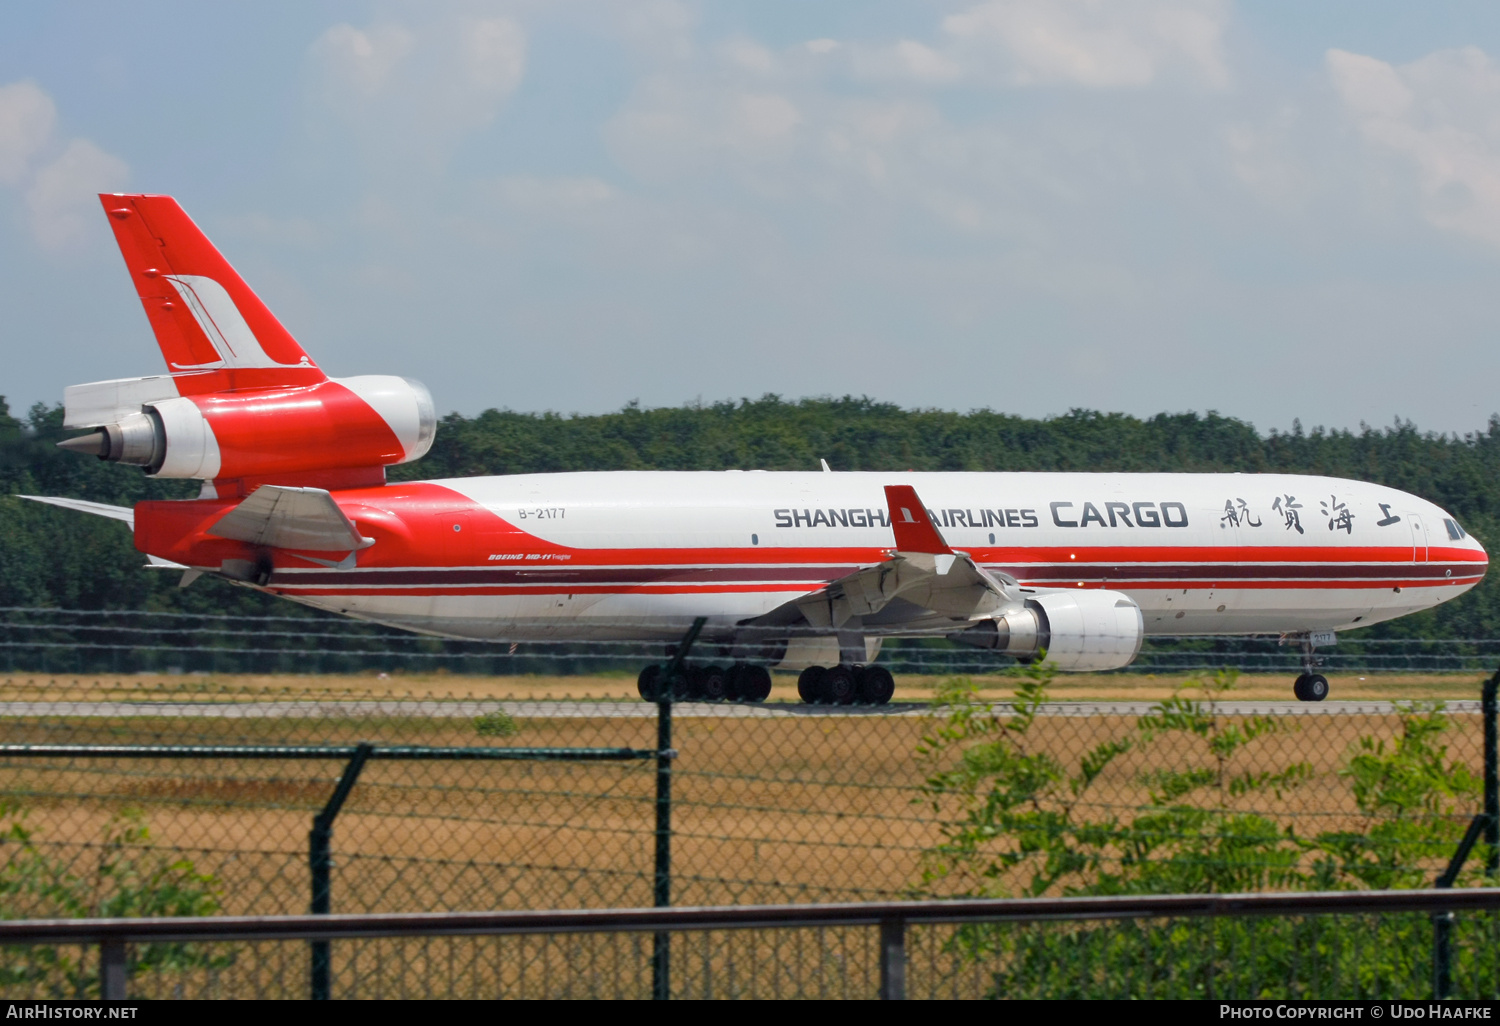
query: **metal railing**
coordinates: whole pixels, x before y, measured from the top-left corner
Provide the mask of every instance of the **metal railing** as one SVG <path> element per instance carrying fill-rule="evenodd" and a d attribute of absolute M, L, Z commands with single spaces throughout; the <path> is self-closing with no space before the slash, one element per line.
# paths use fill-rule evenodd
<path fill-rule="evenodd" d="M 829 927 L 877 928 L 878 997 L 897 1000 L 907 996 L 907 930 L 916 925 L 1023 923 L 1114 920 L 1422 913 L 1436 917 L 1462 912 L 1500 911 L 1500 888 L 1240 894 L 1197 894 L 834 904 L 582 910 L 311 915 L 244 917 L 0 921 L 0 946 L 98 945 L 101 997 L 110 1001 L 128 997 L 127 945 L 151 943 L 298 941 L 313 944 L 359 939 L 572 934 L 771 930 Z"/>

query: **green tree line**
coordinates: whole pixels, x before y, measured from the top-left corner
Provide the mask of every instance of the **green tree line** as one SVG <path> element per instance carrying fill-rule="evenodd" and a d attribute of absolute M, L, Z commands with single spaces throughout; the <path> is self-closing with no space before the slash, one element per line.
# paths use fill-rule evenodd
<path fill-rule="evenodd" d="M 442 420 L 433 449 L 421 462 L 391 469 L 392 480 L 583 470 L 816 469 L 821 457 L 838 470 L 1264 472 L 1311 473 L 1378 482 L 1427 498 L 1449 510 L 1490 549 L 1500 537 L 1500 416 L 1492 417 L 1485 429 L 1461 436 L 1422 432 L 1410 421 L 1356 431 L 1295 428 L 1263 435 L 1247 422 L 1211 413 L 1161 414 L 1148 418 L 1083 410 L 1037 420 L 993 411 L 910 410 L 864 397 L 788 400 L 768 394 L 760 398 L 652 409 L 632 404 L 617 412 L 588 416 L 489 410 L 471 418 L 453 412 Z M 0 402 L 0 606 L 294 613 L 298 607 L 208 579 L 178 590 L 176 573 L 145 570 L 123 524 L 14 499 L 16 493 L 59 495 L 123 505 L 150 498 L 181 498 L 195 494 L 195 482 L 151 481 L 138 472 L 55 449 L 64 432 L 61 407 L 38 404 L 19 418 Z M 1493 575 L 1471 593 L 1434 610 L 1368 629 L 1366 637 L 1500 637 L 1500 588 Z"/>

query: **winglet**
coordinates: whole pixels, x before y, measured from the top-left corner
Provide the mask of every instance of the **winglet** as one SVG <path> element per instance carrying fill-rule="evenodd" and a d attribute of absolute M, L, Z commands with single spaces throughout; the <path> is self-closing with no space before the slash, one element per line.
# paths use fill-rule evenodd
<path fill-rule="evenodd" d="M 884 486 L 889 510 L 889 519 L 895 534 L 896 550 L 904 552 L 914 552 L 941 555 L 952 555 L 952 551 L 931 519 L 913 487 L 906 485 Z"/>

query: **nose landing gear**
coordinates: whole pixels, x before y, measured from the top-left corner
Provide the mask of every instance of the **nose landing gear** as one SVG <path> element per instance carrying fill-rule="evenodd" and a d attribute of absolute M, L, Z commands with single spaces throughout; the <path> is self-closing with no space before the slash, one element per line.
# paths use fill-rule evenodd
<path fill-rule="evenodd" d="M 1329 689 L 1328 681 L 1323 675 L 1314 673 L 1304 673 L 1296 678 L 1293 689 L 1295 697 L 1300 701 L 1309 702 L 1323 701 L 1327 696 Z"/>
<path fill-rule="evenodd" d="M 1298 639 L 1302 654 L 1303 672 L 1296 678 L 1293 688 L 1294 695 L 1299 701 L 1310 702 L 1319 702 L 1324 700 L 1329 692 L 1329 683 L 1326 677 L 1314 671 L 1323 661 L 1314 655 L 1315 648 L 1314 635 L 1303 635 Z M 1333 636 L 1330 632 L 1323 640 L 1325 644 L 1331 644 Z"/>

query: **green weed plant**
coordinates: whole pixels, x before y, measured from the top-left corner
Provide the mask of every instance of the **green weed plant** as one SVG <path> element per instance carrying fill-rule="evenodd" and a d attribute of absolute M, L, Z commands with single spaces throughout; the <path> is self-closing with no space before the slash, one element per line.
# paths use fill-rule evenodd
<path fill-rule="evenodd" d="M 934 699 L 934 723 L 917 750 L 927 769 L 921 797 L 943 821 L 943 840 L 925 852 L 914 894 L 1004 897 L 1407 888 L 1432 885 L 1433 865 L 1451 854 L 1481 802 L 1482 782 L 1469 768 L 1449 758 L 1442 738 L 1449 721 L 1441 703 L 1400 705 L 1400 732 L 1393 740 L 1361 737 L 1343 759 L 1338 778 L 1351 789 L 1359 827 L 1306 834 L 1259 811 L 1311 782 L 1315 771 L 1305 758 L 1270 762 L 1278 748 L 1257 742 L 1296 730 L 1292 717 L 1227 715 L 1220 706 L 1237 682 L 1234 670 L 1188 680 L 1137 720 L 1128 734 L 1102 741 L 1070 759 L 1044 747 L 1035 725 L 1056 671 L 1046 663 L 1022 668 L 1010 703 L 986 701 L 970 679 L 949 679 Z M 980 925 L 957 929 L 948 945 L 962 966 L 987 965 L 996 997 L 1426 997 L 1432 924 L 1425 917 L 1408 915 Z M 1492 921 L 1474 921 L 1460 935 L 1485 939 L 1456 947 L 1453 978 L 1493 988 L 1499 966 Z M 1144 800 L 1129 809 L 1099 794 L 1101 777 L 1128 753 L 1139 753 L 1132 776 Z M 1471 861 L 1459 885 L 1484 883 L 1482 850 Z"/>
<path fill-rule="evenodd" d="M 169 916 L 209 916 L 220 912 L 221 885 L 213 875 L 200 872 L 190 859 L 172 856 L 150 848 L 150 830 L 139 810 L 126 809 L 107 821 L 101 841 L 90 850 L 91 864 L 84 872 L 52 851 L 25 823 L 25 811 L 14 803 L 0 803 L 0 918 L 123 918 Z M 38 945 L 0 947 L 0 989 L 54 999 L 98 998 L 99 992 L 98 964 L 92 948 Z M 211 954 L 201 945 L 182 943 L 148 943 L 127 946 L 127 972 L 132 975 L 226 968 L 232 961 L 231 954 Z"/>

